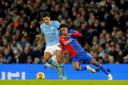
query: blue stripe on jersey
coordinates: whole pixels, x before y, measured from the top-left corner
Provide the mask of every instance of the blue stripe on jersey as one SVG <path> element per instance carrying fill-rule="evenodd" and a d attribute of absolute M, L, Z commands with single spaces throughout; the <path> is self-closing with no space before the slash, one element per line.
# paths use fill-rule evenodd
<path fill-rule="evenodd" d="M 67 38 L 70 45 L 75 49 L 77 53 L 80 53 L 84 51 L 84 50 L 78 42 L 76 38 L 72 37 L 68 38 Z"/>

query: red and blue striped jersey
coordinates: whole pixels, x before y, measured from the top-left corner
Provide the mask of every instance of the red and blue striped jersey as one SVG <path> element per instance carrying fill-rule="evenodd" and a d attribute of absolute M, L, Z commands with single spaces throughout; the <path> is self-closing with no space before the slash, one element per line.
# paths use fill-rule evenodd
<path fill-rule="evenodd" d="M 70 56 L 74 57 L 78 55 L 76 54 L 78 54 L 84 51 L 84 50 L 79 43 L 76 38 L 78 37 L 82 37 L 82 34 L 80 32 L 74 31 L 70 33 L 72 35 L 69 37 L 62 35 L 60 36 L 59 41 L 62 47 L 62 50 L 67 50 L 70 55 Z"/>

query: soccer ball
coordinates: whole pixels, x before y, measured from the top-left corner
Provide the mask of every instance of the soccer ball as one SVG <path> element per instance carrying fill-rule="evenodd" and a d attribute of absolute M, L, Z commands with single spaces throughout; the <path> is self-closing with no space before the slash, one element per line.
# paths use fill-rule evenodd
<path fill-rule="evenodd" d="M 36 80 L 44 80 L 45 78 L 45 74 L 42 72 L 38 72 L 36 75 Z"/>

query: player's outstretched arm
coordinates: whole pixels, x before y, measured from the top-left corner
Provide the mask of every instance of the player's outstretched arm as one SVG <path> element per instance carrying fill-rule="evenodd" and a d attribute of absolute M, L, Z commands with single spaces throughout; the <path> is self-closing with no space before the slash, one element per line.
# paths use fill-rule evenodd
<path fill-rule="evenodd" d="M 82 34 L 80 32 L 76 31 L 70 34 L 73 36 L 76 37 L 82 37 Z"/>

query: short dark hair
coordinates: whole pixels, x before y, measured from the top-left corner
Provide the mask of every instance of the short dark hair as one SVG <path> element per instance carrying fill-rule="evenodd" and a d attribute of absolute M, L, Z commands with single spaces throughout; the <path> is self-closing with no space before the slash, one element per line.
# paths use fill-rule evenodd
<path fill-rule="evenodd" d="M 40 16 L 41 18 L 46 17 L 50 17 L 50 13 L 48 12 L 40 12 Z"/>
<path fill-rule="evenodd" d="M 61 24 L 59 28 L 60 29 L 64 27 L 68 28 L 69 27 L 65 24 Z"/>

